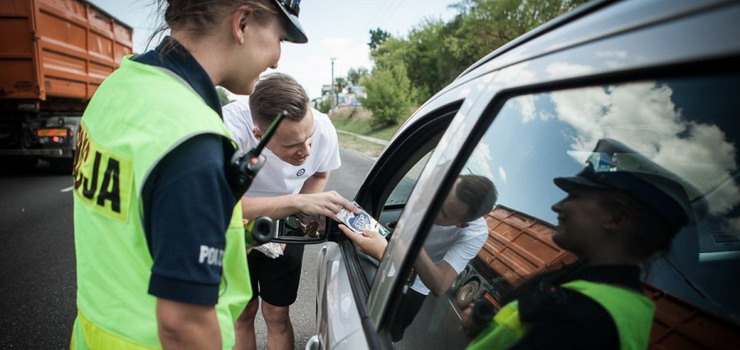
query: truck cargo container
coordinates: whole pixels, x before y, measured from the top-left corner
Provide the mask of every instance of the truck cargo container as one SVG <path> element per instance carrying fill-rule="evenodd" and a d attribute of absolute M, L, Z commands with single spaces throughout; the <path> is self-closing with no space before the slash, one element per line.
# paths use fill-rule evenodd
<path fill-rule="evenodd" d="M 75 149 L 74 137 L 84 109 L 97 88 L 108 75 L 118 67 L 123 56 L 132 53 L 132 28 L 89 2 L 82 0 L 2 0 L 0 4 L 0 160 L 3 168 L 33 167 L 41 157 L 48 160 L 58 169 L 67 172 L 71 170 Z"/>
<path fill-rule="evenodd" d="M 497 309 L 502 307 L 500 302 L 501 297 L 529 278 L 537 274 L 558 269 L 577 261 L 577 256 L 557 246 L 551 239 L 554 229 L 551 224 L 502 205 L 498 205 L 485 217 L 489 230 L 487 241 L 477 255 L 460 275 L 452 288 L 454 295 L 454 306 L 459 312 L 472 302 L 483 297 Z M 656 311 L 650 338 L 650 349 L 735 349 L 740 342 L 740 327 L 730 321 L 716 315 L 647 282 L 643 282 L 644 294 L 656 303 Z"/>

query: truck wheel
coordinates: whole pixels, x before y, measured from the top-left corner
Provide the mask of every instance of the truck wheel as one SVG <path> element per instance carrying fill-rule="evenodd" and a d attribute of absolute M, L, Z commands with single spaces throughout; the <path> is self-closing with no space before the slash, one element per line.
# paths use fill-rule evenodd
<path fill-rule="evenodd" d="M 480 287 L 480 283 L 476 280 L 471 280 L 459 288 L 455 295 L 454 303 L 457 307 L 461 309 L 466 309 L 467 305 L 474 301 L 479 293 Z"/>

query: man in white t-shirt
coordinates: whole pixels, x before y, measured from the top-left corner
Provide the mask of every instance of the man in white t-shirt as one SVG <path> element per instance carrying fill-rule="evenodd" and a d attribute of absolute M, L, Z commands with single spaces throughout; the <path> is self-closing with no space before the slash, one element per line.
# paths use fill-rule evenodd
<path fill-rule="evenodd" d="M 288 113 L 263 151 L 267 160 L 242 199 L 244 217 L 248 219 L 264 215 L 278 220 L 294 214 L 321 215 L 333 218 L 343 207 L 358 213 L 357 208 L 334 191 L 323 192 L 331 171 L 341 166 L 336 131 L 327 115 L 308 107 L 310 102 L 305 91 L 290 75 L 275 73 L 266 76 L 258 82 L 252 95 L 247 100 L 238 100 L 223 107 L 224 122 L 239 146 L 241 152 L 245 152 L 257 145 L 262 136 L 280 111 Z M 294 345 L 294 336 L 288 308 L 296 299 L 300 277 L 303 252 L 303 245 L 280 245 L 268 242 L 270 249 L 254 249 L 248 253 L 248 258 L 253 297 L 235 324 L 236 340 L 235 349 L 255 349 L 254 319 L 260 303 L 267 327 L 268 335 L 267 344 L 270 349 L 292 349 Z"/>
<path fill-rule="evenodd" d="M 390 328 L 392 341 L 396 342 L 402 339 L 404 332 L 419 311 L 426 297 L 430 292 L 436 296 L 444 294 L 472 258 L 476 256 L 488 237 L 488 227 L 483 216 L 491 211 L 497 199 L 497 191 L 492 181 L 484 176 L 474 175 L 460 175 L 447 196 L 414 264 L 414 271 L 417 275 L 410 288 L 406 291 L 396 318 Z M 342 224 L 338 226 L 349 239 L 356 243 L 364 253 L 380 260 L 387 246 L 387 240 L 377 232 L 365 231 L 362 235 L 355 233 Z"/>

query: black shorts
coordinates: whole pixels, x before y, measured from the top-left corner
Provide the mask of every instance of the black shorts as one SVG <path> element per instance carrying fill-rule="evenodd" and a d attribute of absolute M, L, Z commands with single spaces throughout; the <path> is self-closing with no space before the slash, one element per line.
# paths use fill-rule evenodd
<path fill-rule="evenodd" d="M 391 337 L 393 342 L 398 342 L 403 339 L 404 332 L 414 320 L 421 308 L 427 296 L 414 290 L 409 287 L 406 292 L 402 297 L 402 300 L 390 326 Z"/>
<path fill-rule="evenodd" d="M 253 299 L 258 296 L 271 305 L 288 307 L 296 301 L 301 274 L 301 268 L 304 249 L 304 245 L 300 244 L 287 244 L 283 255 L 273 259 L 266 256 L 261 252 L 256 250 L 251 251 L 248 255 L 248 263 L 253 295 Z"/>

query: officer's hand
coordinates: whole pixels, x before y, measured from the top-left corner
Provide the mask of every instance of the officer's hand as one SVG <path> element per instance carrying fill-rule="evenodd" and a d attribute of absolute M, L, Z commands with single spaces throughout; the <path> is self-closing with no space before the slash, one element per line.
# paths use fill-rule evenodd
<path fill-rule="evenodd" d="M 347 237 L 360 247 L 360 250 L 378 260 L 380 260 L 388 244 L 385 238 L 377 232 L 371 231 L 365 231 L 360 234 L 353 231 L 341 223 L 338 227 Z"/>
<path fill-rule="evenodd" d="M 335 214 L 345 208 L 356 214 L 360 212 L 358 208 L 349 201 L 334 191 L 328 191 L 314 194 L 300 194 L 296 196 L 297 206 L 302 213 L 310 215 L 322 215 L 338 221 Z"/>
<path fill-rule="evenodd" d="M 494 306 L 485 299 L 481 298 L 474 302 L 471 302 L 463 312 L 461 316 L 462 332 L 471 340 L 475 338 L 485 329 L 489 326 L 496 312 Z"/>

